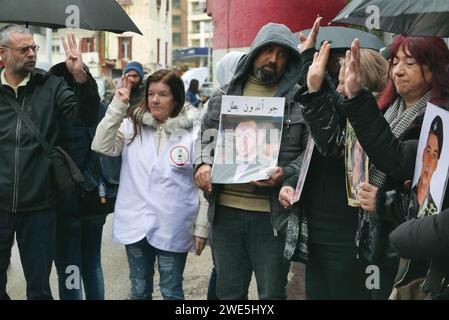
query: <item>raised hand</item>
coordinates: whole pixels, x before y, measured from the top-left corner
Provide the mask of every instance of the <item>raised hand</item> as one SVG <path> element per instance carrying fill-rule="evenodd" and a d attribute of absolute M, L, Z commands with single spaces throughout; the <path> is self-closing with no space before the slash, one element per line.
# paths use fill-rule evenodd
<path fill-rule="evenodd" d="M 320 90 L 326 73 L 326 66 L 329 59 L 330 51 L 330 44 L 326 40 L 322 46 L 319 52 L 314 53 L 313 61 L 309 68 L 307 76 L 307 86 L 310 92 L 316 92 Z"/>
<path fill-rule="evenodd" d="M 362 89 L 362 82 L 360 62 L 360 47 L 359 40 L 355 39 L 351 45 L 351 50 L 346 51 L 345 64 L 345 94 L 348 99 L 352 99 L 358 95 Z"/>
<path fill-rule="evenodd" d="M 317 17 L 309 34 L 307 37 L 302 33 L 300 33 L 299 39 L 300 41 L 300 45 L 299 49 L 301 53 L 302 52 L 308 49 L 313 48 L 316 46 L 317 37 L 319 30 L 322 17 Z"/>
<path fill-rule="evenodd" d="M 120 85 L 117 89 L 116 87 L 115 96 L 115 98 L 118 98 L 122 103 L 127 104 L 128 104 L 132 86 L 132 82 L 129 80 L 128 76 L 122 76 L 121 80 Z"/>
<path fill-rule="evenodd" d="M 73 76 L 78 83 L 83 83 L 87 80 L 87 76 L 84 70 L 81 51 L 79 49 L 75 37 L 74 33 L 68 33 L 67 41 L 62 35 L 61 39 L 63 47 L 65 51 L 66 58 L 65 62 L 68 70 Z"/>

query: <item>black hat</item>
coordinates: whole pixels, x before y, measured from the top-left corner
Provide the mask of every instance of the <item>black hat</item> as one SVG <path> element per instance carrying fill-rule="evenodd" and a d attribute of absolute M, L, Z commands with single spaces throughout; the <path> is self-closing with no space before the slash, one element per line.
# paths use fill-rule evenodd
<path fill-rule="evenodd" d="M 429 136 L 431 134 L 432 134 L 436 135 L 438 140 L 438 150 L 439 148 L 438 156 L 438 160 L 440 157 L 443 144 L 443 124 L 442 120 L 440 116 L 436 116 L 433 120 L 430 126 Z"/>

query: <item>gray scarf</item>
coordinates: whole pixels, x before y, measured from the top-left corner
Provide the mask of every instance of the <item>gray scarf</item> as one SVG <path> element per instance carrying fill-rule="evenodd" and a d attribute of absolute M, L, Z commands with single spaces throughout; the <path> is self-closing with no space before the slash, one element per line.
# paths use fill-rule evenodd
<path fill-rule="evenodd" d="M 419 100 L 417 104 L 407 109 L 406 110 L 404 100 L 400 97 L 398 97 L 385 113 L 384 117 L 389 124 L 393 134 L 397 138 L 401 136 L 411 124 L 418 115 L 425 111 L 427 104 L 430 100 L 431 92 L 429 91 Z M 372 164 L 370 164 L 369 173 L 369 183 L 381 189 L 385 185 L 386 179 L 386 174 L 379 170 Z M 361 209 L 363 213 L 362 220 L 368 220 L 369 223 L 372 218 L 372 213 L 366 211 Z"/>

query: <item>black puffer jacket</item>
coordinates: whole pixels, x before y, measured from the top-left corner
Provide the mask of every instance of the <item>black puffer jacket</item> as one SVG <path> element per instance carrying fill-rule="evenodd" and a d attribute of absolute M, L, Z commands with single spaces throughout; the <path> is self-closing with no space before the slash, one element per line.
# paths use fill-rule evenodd
<path fill-rule="evenodd" d="M 235 75 L 230 84 L 216 91 L 209 101 L 208 113 L 203 118 L 201 129 L 201 150 L 200 159 L 196 158 L 195 163 L 212 165 L 220 118 L 221 103 L 223 94 L 232 95 L 242 95 L 244 86 L 252 70 L 254 60 L 260 48 L 271 43 L 277 44 L 287 47 L 290 52 L 284 75 L 281 79 L 275 97 L 286 97 L 284 121 L 278 164 L 283 170 L 285 180 L 300 171 L 306 139 L 308 135 L 299 104 L 293 99 L 299 87 L 297 84 L 300 78 L 301 62 L 300 55 L 295 45 L 295 39 L 292 33 L 285 26 L 277 24 L 267 24 L 258 34 L 251 47 L 250 51 L 239 63 Z M 270 197 L 271 219 L 274 230 L 278 231 L 285 225 L 290 211 L 281 209 L 278 200 L 280 186 L 272 188 L 256 188 L 256 192 L 265 194 L 268 192 Z M 207 196 L 209 203 L 208 220 L 213 221 L 216 201 L 221 185 L 213 185 L 212 195 Z"/>
<path fill-rule="evenodd" d="M 312 48 L 300 53 L 303 62 L 302 81 L 304 85 L 298 92 L 295 99 L 301 103 L 304 119 L 312 137 L 315 142 L 315 146 L 300 200 L 294 209 L 306 214 L 310 231 L 309 242 L 319 244 L 334 246 L 355 247 L 355 238 L 358 222 L 358 209 L 348 206 L 346 192 L 344 154 L 344 142 L 346 119 L 340 108 L 341 99 L 329 77 L 327 76 L 320 91 L 315 93 L 309 93 L 306 84 L 307 71 L 312 63 L 316 49 Z M 298 175 L 286 180 L 283 184 L 295 187 L 298 180 Z"/>
<path fill-rule="evenodd" d="M 394 246 L 398 250 L 402 257 L 410 259 L 433 259 L 423 289 L 431 293 L 433 299 L 449 299 L 449 208 L 439 214 L 411 220 L 402 224 L 391 233 L 390 238 Z"/>
<path fill-rule="evenodd" d="M 98 111 L 98 107 L 91 108 L 99 105 L 99 97 L 96 84 L 88 81 L 81 85 L 76 85 L 74 93 L 67 85 L 62 78 L 47 75 L 44 71 L 37 69 L 31 74 L 31 79 L 25 87 L 19 87 L 17 99 L 11 87 L 1 84 L 0 90 L 0 209 L 7 212 L 23 212 L 46 209 L 54 205 L 56 201 L 55 190 L 52 178 L 49 159 L 31 131 L 23 122 L 14 109 L 5 98 L 7 95 L 17 100 L 31 119 L 37 126 L 46 138 L 50 145 L 58 145 L 59 121 L 60 117 L 70 121 L 79 118 L 90 124 L 95 123 Z"/>
<path fill-rule="evenodd" d="M 346 119 L 337 109 L 339 104 L 335 97 L 331 88 L 311 94 L 304 90 L 298 93 L 296 98 L 301 103 L 306 123 L 315 142 L 315 147 L 305 181 L 299 205 L 308 218 L 310 232 L 309 239 L 311 243 L 334 246 L 355 247 L 355 238 L 358 222 L 358 208 L 350 207 L 347 202 L 345 175 L 345 166 L 343 152 L 345 131 L 344 131 Z M 299 176 L 294 176 L 283 184 L 295 187 Z"/>
<path fill-rule="evenodd" d="M 402 257 L 412 259 L 412 263 L 408 264 L 405 270 L 400 269 L 398 275 L 399 282 L 396 284 L 405 283 L 410 280 L 426 276 L 426 282 L 424 288 L 434 298 L 449 297 L 449 293 L 447 288 L 449 280 L 449 226 L 447 217 L 448 213 L 446 209 L 449 207 L 449 192 L 446 191 L 443 202 L 443 212 L 438 215 L 409 221 L 401 225 L 391 234 L 390 239 Z M 344 109 L 354 129 L 361 144 L 373 163 L 386 174 L 400 181 L 405 181 L 413 179 L 418 142 L 416 139 L 403 142 L 394 137 L 388 124 L 378 110 L 373 95 L 364 90 L 360 95 L 343 103 Z M 428 274 L 422 267 L 427 264 L 422 262 L 428 259 L 432 259 Z"/>

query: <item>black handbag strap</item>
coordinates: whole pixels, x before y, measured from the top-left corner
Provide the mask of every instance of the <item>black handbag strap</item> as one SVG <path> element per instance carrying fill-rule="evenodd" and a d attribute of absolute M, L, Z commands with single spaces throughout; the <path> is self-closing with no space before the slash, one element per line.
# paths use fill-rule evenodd
<path fill-rule="evenodd" d="M 47 154 L 48 155 L 50 155 L 52 151 L 52 148 L 40 131 L 34 123 L 23 110 L 22 107 L 17 100 L 10 96 L 9 94 L 6 94 L 2 96 L 5 97 L 8 102 L 15 110 L 24 122 L 32 132 Z"/>

